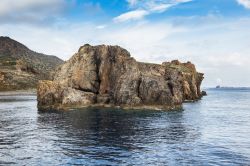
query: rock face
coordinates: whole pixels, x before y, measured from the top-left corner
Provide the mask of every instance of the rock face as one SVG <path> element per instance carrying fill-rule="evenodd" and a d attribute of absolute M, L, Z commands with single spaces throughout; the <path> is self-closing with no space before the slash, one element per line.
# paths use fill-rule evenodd
<path fill-rule="evenodd" d="M 165 62 L 161 64 L 154 64 L 137 62 L 134 58 L 131 57 L 128 51 L 118 46 L 108 46 L 104 45 L 96 46 L 85 45 L 79 48 L 78 53 L 74 54 L 72 58 L 58 68 L 55 73 L 53 81 L 40 81 L 37 91 L 38 97 L 38 106 L 39 110 L 45 110 L 66 108 L 94 106 L 116 106 L 124 108 L 129 108 L 164 109 L 168 109 L 180 107 L 183 102 L 187 100 L 196 100 L 201 98 L 201 93 L 200 86 L 203 79 L 203 74 L 196 72 L 195 66 L 191 62 L 181 63 L 177 60 L 170 62 Z"/>
<path fill-rule="evenodd" d="M 34 52 L 22 44 L 8 37 L 0 37 L 0 91 L 13 90 L 20 90 L 34 88 L 36 87 L 39 80 L 51 79 L 50 73 L 59 65 L 63 63 L 62 60 L 54 56 L 50 56 Z"/>

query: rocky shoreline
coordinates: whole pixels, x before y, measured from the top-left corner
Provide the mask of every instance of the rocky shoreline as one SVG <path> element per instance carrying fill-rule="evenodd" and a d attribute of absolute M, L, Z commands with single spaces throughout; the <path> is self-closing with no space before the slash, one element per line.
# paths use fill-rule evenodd
<path fill-rule="evenodd" d="M 70 104 L 72 105 L 66 104 L 56 104 L 52 105 L 42 106 L 38 106 L 38 111 L 50 112 L 53 111 L 68 111 L 76 109 L 87 109 L 96 108 L 103 109 L 110 108 L 114 109 L 131 110 L 147 110 L 164 111 L 177 110 L 181 110 L 183 109 L 182 105 L 169 106 L 155 105 L 122 105 L 106 104 L 91 104 L 87 105 L 79 104 Z M 193 100 L 192 102 L 194 102 Z"/>
<path fill-rule="evenodd" d="M 105 45 L 93 46 L 87 44 L 79 48 L 81 49 L 71 58 L 57 69 L 54 76 L 53 81 L 40 81 L 37 89 L 38 111 L 51 110 L 60 110 L 83 107 L 112 107 L 126 109 L 146 109 L 161 110 L 180 109 L 184 101 L 194 101 L 199 100 L 202 96 L 200 86 L 203 79 L 203 73 L 197 72 L 195 67 L 191 62 L 181 63 L 176 60 L 169 62 L 164 62 L 161 64 L 154 64 L 138 62 L 130 56 L 128 51 L 118 46 L 109 46 Z"/>

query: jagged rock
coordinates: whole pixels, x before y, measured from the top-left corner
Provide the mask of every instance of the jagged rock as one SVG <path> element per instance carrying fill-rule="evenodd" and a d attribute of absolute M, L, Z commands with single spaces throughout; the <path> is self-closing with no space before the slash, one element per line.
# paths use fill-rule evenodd
<path fill-rule="evenodd" d="M 195 100 L 200 99 L 202 95 L 200 90 L 200 86 L 203 79 L 203 74 L 196 72 L 195 66 L 191 62 L 181 63 L 177 60 L 170 62 L 165 62 L 161 64 L 153 64 L 138 62 L 130 56 L 128 51 L 118 46 L 111 46 L 101 45 L 97 46 L 83 45 L 79 50 L 72 58 L 58 68 L 55 73 L 53 81 L 41 81 L 38 85 L 37 94 L 38 92 L 38 106 L 39 110 L 62 108 L 66 107 L 68 108 L 82 106 L 96 106 L 100 105 L 109 106 L 117 106 L 125 108 L 138 108 L 161 109 L 167 109 L 180 107 L 184 100 Z"/>

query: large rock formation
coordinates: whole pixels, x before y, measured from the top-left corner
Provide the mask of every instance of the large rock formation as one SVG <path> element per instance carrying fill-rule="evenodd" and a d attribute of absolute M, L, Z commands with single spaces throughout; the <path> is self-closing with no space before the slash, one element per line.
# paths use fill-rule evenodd
<path fill-rule="evenodd" d="M 36 88 L 38 80 L 50 79 L 51 77 L 50 73 L 59 65 L 63 63 L 62 60 L 54 56 L 50 56 L 34 52 L 22 44 L 8 37 L 0 37 L 0 91 L 17 90 L 21 90 L 25 89 Z"/>
<path fill-rule="evenodd" d="M 201 98 L 200 86 L 203 79 L 203 74 L 196 72 L 195 66 L 191 62 L 181 63 L 177 60 L 170 62 L 165 62 L 161 64 L 154 64 L 138 62 L 130 56 L 128 51 L 118 46 L 108 46 L 104 45 L 96 46 L 87 45 L 81 46 L 78 52 L 69 60 L 64 64 L 59 67 L 55 73 L 53 81 L 41 81 L 38 85 L 37 93 L 39 110 L 47 110 L 77 107 L 96 106 L 115 106 L 124 108 L 169 109 L 180 107 L 185 100 L 196 100 Z"/>

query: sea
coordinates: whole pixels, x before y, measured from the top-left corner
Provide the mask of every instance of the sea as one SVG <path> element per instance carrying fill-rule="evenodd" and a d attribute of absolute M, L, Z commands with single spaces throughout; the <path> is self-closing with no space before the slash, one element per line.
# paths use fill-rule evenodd
<path fill-rule="evenodd" d="M 201 101 L 190 103 L 184 103 L 182 110 L 168 111 L 132 110 L 106 109 L 79 109 L 61 112 L 38 112 L 37 108 L 36 94 L 28 94 L 0 93 L 0 165 L 43 165 L 47 166 L 51 165 L 55 166 L 60 165 L 80 165 L 93 166 L 104 165 L 117 166 L 121 165 L 160 166 L 186 166 L 190 165 L 199 166 L 245 166 L 250 165 L 250 88 L 220 88 L 218 89 L 206 89 L 208 95 L 203 97 Z"/>

